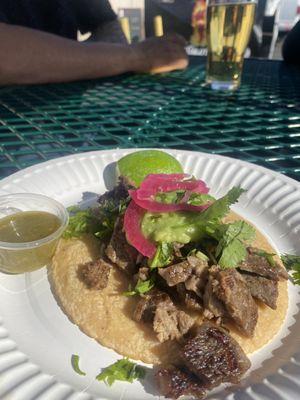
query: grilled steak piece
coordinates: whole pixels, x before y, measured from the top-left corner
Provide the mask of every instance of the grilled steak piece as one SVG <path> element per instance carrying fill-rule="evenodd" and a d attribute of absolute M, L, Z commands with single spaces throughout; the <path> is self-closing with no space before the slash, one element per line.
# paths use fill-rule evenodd
<path fill-rule="evenodd" d="M 195 292 L 199 296 L 201 296 L 205 285 L 207 280 L 208 270 L 208 266 L 207 262 L 193 256 L 189 256 L 186 260 L 176 264 L 170 266 L 165 268 L 160 268 L 158 271 L 159 275 L 164 278 L 167 283 L 167 285 L 171 287 L 184 282 L 186 289 Z"/>
<path fill-rule="evenodd" d="M 178 259 L 182 259 L 183 257 L 182 253 L 181 252 L 182 247 L 184 247 L 184 244 L 176 242 L 173 243 L 174 256 Z"/>
<path fill-rule="evenodd" d="M 189 330 L 194 323 L 193 319 L 187 314 L 183 311 L 177 310 L 173 303 L 172 307 L 168 307 L 159 305 L 156 310 L 154 318 L 153 325 L 154 330 L 157 334 L 157 337 L 160 342 L 164 342 L 168 340 L 179 339 Z"/>
<path fill-rule="evenodd" d="M 212 273 L 210 273 L 209 276 L 207 284 L 205 288 L 205 290 L 203 298 L 204 308 L 205 306 L 204 316 L 209 319 L 216 318 L 225 317 L 227 313 L 226 310 L 225 306 L 222 302 L 222 301 L 218 299 L 214 291 L 217 290 L 219 284 L 217 280 L 215 279 Z"/>
<path fill-rule="evenodd" d="M 239 270 L 246 271 L 252 273 L 277 281 L 281 279 L 288 279 L 288 275 L 287 271 L 276 262 L 275 261 L 275 266 L 271 266 L 266 258 L 262 256 L 255 254 L 261 250 L 251 247 L 247 247 L 248 254 L 246 260 L 242 262 L 239 266 Z"/>
<path fill-rule="evenodd" d="M 188 331 L 193 324 L 193 319 L 184 312 L 177 309 L 169 296 L 165 293 L 156 289 L 152 289 L 139 300 L 134 313 L 134 318 L 136 321 L 151 322 L 153 323 L 153 328 L 157 335 L 159 341 L 163 342 L 167 340 L 178 339 Z"/>
<path fill-rule="evenodd" d="M 191 374 L 173 366 L 168 366 L 170 367 L 160 368 L 155 376 L 158 386 L 160 394 L 168 398 L 176 399 L 183 395 L 188 396 L 192 396 L 197 399 L 203 399 L 205 396 L 205 389 L 199 380 Z"/>
<path fill-rule="evenodd" d="M 237 342 L 223 329 L 209 322 L 204 322 L 197 330 L 196 335 L 191 338 L 187 339 L 180 352 L 181 359 L 186 367 L 199 378 L 207 388 L 212 388 L 224 382 L 238 383 L 243 375 L 249 368 L 251 364 L 249 360 Z"/>
<path fill-rule="evenodd" d="M 192 270 L 191 274 L 187 279 L 185 282 L 185 286 L 187 290 L 195 292 L 198 296 L 202 297 L 203 296 L 203 292 L 207 282 L 208 276 L 208 265 L 207 261 L 199 259 L 199 258 L 191 256 L 190 255 L 187 259 L 192 268 Z"/>
<path fill-rule="evenodd" d="M 170 287 L 174 286 L 182 282 L 185 282 L 186 280 L 192 272 L 192 268 L 188 261 L 187 260 L 164 268 L 159 268 L 158 271 L 159 275 L 165 279 L 167 283 Z"/>
<path fill-rule="evenodd" d="M 166 307 L 168 308 L 173 306 L 173 302 L 167 294 L 157 289 L 152 289 L 141 297 L 137 304 L 136 308 L 134 312 L 134 318 L 138 323 L 139 321 L 146 322 L 153 322 L 156 310 L 158 306 L 162 307 Z"/>
<path fill-rule="evenodd" d="M 193 292 L 187 290 L 184 284 L 185 283 L 181 283 L 177 285 L 176 284 L 176 288 L 178 296 L 178 300 L 185 305 L 188 309 L 196 311 L 201 311 L 202 309 L 202 300 Z"/>
<path fill-rule="evenodd" d="M 275 310 L 277 308 L 278 288 L 278 282 L 270 279 L 264 278 L 264 277 L 246 273 L 243 273 L 242 275 L 247 285 L 250 290 L 252 297 L 256 298 L 260 300 L 264 303 L 271 308 Z"/>
<path fill-rule="evenodd" d="M 139 281 L 145 281 L 149 279 L 150 279 L 150 268 L 146 267 L 140 267 L 137 273 L 136 273 L 133 278 L 135 284 Z"/>
<path fill-rule="evenodd" d="M 78 272 L 80 279 L 85 283 L 88 288 L 93 289 L 103 289 L 107 286 L 109 278 L 110 271 L 112 266 L 106 262 L 102 259 L 98 260 L 93 262 L 89 262 L 80 266 Z"/>
<path fill-rule="evenodd" d="M 215 266 L 210 269 L 210 273 L 214 279 L 212 284 L 214 293 L 218 299 L 224 304 L 226 310 L 226 314 L 232 319 L 238 329 L 245 335 L 250 337 L 253 336 L 258 317 L 258 307 L 252 297 L 249 289 L 241 274 L 234 268 L 223 270 Z"/>
<path fill-rule="evenodd" d="M 109 243 L 105 251 L 108 258 L 121 269 L 130 276 L 135 273 L 136 269 L 136 265 L 138 254 L 137 250 L 133 247 L 127 242 L 123 226 L 124 219 L 121 215 L 116 221 L 114 228 L 113 234 Z"/>

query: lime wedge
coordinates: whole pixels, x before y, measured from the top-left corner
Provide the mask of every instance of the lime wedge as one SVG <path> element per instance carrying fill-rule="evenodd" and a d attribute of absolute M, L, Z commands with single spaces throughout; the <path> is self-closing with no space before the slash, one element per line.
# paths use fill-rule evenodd
<path fill-rule="evenodd" d="M 162 151 L 156 150 L 143 150 L 132 153 L 121 158 L 117 163 L 117 174 L 126 178 L 130 184 L 138 187 L 148 174 L 153 174 L 164 173 L 168 174 L 177 173 L 182 173 L 183 171 L 182 167 L 178 161 L 172 156 Z"/>

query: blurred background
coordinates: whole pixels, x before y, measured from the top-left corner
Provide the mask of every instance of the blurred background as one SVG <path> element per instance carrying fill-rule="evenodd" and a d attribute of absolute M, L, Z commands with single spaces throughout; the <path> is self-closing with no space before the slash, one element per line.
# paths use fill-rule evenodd
<path fill-rule="evenodd" d="M 132 42 L 137 41 L 149 36 L 156 35 L 158 36 L 170 32 L 175 32 L 179 33 L 185 37 L 189 44 L 188 49 L 189 54 L 198 55 L 206 55 L 206 49 L 205 27 L 206 19 L 206 0 L 110 0 L 112 6 L 119 18 L 128 41 Z M 281 59 L 281 47 L 285 36 L 300 18 L 300 0 L 258 0 L 255 23 L 246 56 L 274 59 Z"/>

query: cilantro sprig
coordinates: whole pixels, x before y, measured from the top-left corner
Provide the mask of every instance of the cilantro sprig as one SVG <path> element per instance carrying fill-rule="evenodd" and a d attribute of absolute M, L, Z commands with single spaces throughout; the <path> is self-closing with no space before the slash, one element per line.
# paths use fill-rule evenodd
<path fill-rule="evenodd" d="M 91 209 L 81 210 L 78 206 L 73 206 L 68 208 L 69 215 L 69 222 L 67 227 L 62 236 L 67 239 L 73 237 L 79 237 L 87 233 L 91 233 L 95 234 L 98 230 L 99 227 L 97 222 Z"/>
<path fill-rule="evenodd" d="M 258 256 L 263 257 L 267 260 L 267 261 L 271 267 L 276 267 L 276 263 L 273 257 L 277 255 L 274 253 L 269 253 L 263 250 L 259 249 L 256 250 L 255 250 L 252 252 Z"/>
<path fill-rule="evenodd" d="M 81 370 L 79 366 L 79 355 L 77 355 L 73 354 L 71 357 L 71 364 L 74 371 L 78 374 L 84 376 L 87 374 Z"/>
<path fill-rule="evenodd" d="M 247 257 L 246 243 L 250 242 L 254 239 L 255 235 L 255 229 L 244 221 L 236 221 L 229 224 L 224 224 L 219 226 L 214 234 L 219 240 L 218 244 L 216 248 L 216 253 L 215 255 L 221 268 L 232 268 L 237 267 L 239 263 L 243 261 Z"/>
<path fill-rule="evenodd" d="M 158 202 L 166 204 L 177 204 L 181 201 L 185 194 L 185 191 L 183 190 L 176 190 L 178 191 L 164 192 L 160 192 L 155 195 L 155 200 Z"/>
<path fill-rule="evenodd" d="M 127 203 L 127 199 L 117 204 L 112 200 L 105 200 L 105 201 L 92 208 L 82 210 L 77 206 L 68 207 L 69 217 L 69 223 L 63 235 L 64 238 L 80 237 L 88 233 L 94 234 L 97 238 L 104 239 L 109 238 L 113 231 L 115 222 L 119 214 L 125 210 Z"/>
<path fill-rule="evenodd" d="M 99 381 L 103 381 L 110 386 L 117 380 L 124 381 L 132 383 L 136 379 L 142 379 L 146 376 L 146 372 L 144 368 L 132 362 L 128 358 L 124 358 L 119 360 L 113 364 L 107 367 L 99 374 L 95 377 Z"/>
<path fill-rule="evenodd" d="M 213 238 L 216 242 L 215 254 L 210 253 L 213 259 L 213 262 L 218 261 L 218 264 L 223 268 L 233 268 L 237 267 L 239 263 L 245 259 L 247 254 L 246 243 L 250 242 L 254 239 L 255 231 L 253 227 L 252 227 L 244 221 L 237 221 L 230 224 L 226 224 L 222 223 L 222 219 L 227 215 L 230 210 L 230 206 L 237 202 L 241 194 L 245 192 L 244 188 L 236 187 L 232 187 L 226 195 L 221 198 L 216 200 L 204 211 L 195 218 L 197 226 L 204 231 L 203 237 Z"/>
<path fill-rule="evenodd" d="M 191 193 L 191 194 L 187 202 L 188 204 L 198 206 L 206 204 L 209 202 L 211 203 L 217 200 L 212 196 L 208 194 L 198 193 Z"/>
<path fill-rule="evenodd" d="M 280 256 L 283 263 L 287 270 L 292 272 L 292 274 L 293 282 L 296 284 L 300 284 L 300 256 L 298 255 L 284 254 Z"/>
<path fill-rule="evenodd" d="M 245 189 L 238 187 L 234 187 L 224 196 L 216 200 L 205 210 L 195 217 L 195 224 L 200 230 L 204 230 L 206 235 L 212 235 L 220 225 L 223 218 L 228 214 L 230 210 L 230 206 L 237 202 L 241 194 L 245 192 Z"/>
<path fill-rule="evenodd" d="M 153 269 L 166 266 L 166 265 L 170 264 L 173 258 L 173 247 L 172 243 L 170 243 L 162 242 L 158 244 L 156 252 L 153 258 L 150 262 L 149 265 L 150 269 Z"/>
<path fill-rule="evenodd" d="M 128 296 L 141 295 L 148 292 L 149 291 L 155 286 L 155 277 L 152 273 L 152 275 L 150 278 L 150 279 L 143 281 L 139 279 L 136 285 L 132 291 L 131 287 L 130 285 L 128 291 L 123 292 L 123 295 Z"/>

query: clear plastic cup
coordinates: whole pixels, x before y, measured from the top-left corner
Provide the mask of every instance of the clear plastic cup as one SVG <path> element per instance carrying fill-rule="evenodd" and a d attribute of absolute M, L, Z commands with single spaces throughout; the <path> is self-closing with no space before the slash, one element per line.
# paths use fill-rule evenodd
<path fill-rule="evenodd" d="M 8 216 L 25 211 L 44 211 L 55 215 L 59 219 L 60 224 L 56 230 L 49 235 L 40 239 L 34 241 L 13 243 L 5 241 L 0 241 L 0 271 L 11 274 L 15 274 L 32 271 L 40 268 L 49 265 L 56 248 L 58 241 L 66 227 L 68 223 L 69 216 L 65 207 L 57 201 L 46 196 L 38 194 L 23 193 L 0 196 L 0 220 Z"/>
<path fill-rule="evenodd" d="M 217 90 L 231 91 L 237 89 L 240 85 L 244 60 L 244 56 L 250 37 L 254 22 L 257 0 L 208 0 L 207 17 L 207 37 L 208 49 L 206 75 L 206 82 L 212 89 Z"/>

